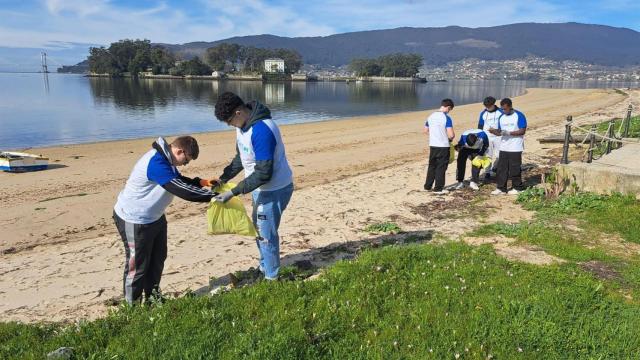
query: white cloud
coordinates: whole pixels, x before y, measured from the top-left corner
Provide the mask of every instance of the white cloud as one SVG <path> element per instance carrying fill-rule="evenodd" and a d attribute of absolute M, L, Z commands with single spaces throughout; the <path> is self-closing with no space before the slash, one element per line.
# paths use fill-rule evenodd
<path fill-rule="evenodd" d="M 45 0 L 45 5 L 50 12 L 55 15 L 59 15 L 66 12 L 82 17 L 101 12 L 108 6 L 108 0 Z"/>
<path fill-rule="evenodd" d="M 12 24 L 0 25 L 0 46 L 15 47 L 46 47 L 52 42 L 56 41 L 78 43 L 108 44 L 123 38 L 146 38 L 155 42 L 172 43 L 181 43 L 193 41 L 212 41 L 237 36 L 269 33 L 284 36 L 309 36 L 329 34 L 335 32 L 332 28 L 298 16 L 292 9 L 282 6 L 272 6 L 261 0 L 242 0 L 231 3 L 209 0 L 201 0 L 202 11 L 194 16 L 189 16 L 181 9 L 168 6 L 164 1 L 153 4 L 146 8 L 132 10 L 105 0 L 45 0 L 42 7 L 33 9 L 33 18 L 17 20 Z"/>
<path fill-rule="evenodd" d="M 3 16 L 3 23 L 0 27 L 0 46 L 21 47 L 45 47 L 56 41 L 75 43 L 107 44 L 125 38 L 146 38 L 155 42 L 172 43 L 183 43 L 193 41 L 211 41 L 236 36 L 263 34 L 271 34 L 283 36 L 320 36 L 343 32 L 401 27 L 438 27 L 452 25 L 467 27 L 484 27 L 523 22 L 560 22 L 574 20 L 579 17 L 569 5 L 553 4 L 546 0 L 521 0 L 498 3 L 479 2 L 474 0 L 424 1 L 353 0 L 299 1 L 235 0 L 200 0 L 173 5 L 170 0 L 143 3 L 149 6 L 132 8 L 106 0 L 31 0 L 36 2 L 28 11 L 14 11 L 18 16 Z M 1 9 L 0 15 L 9 14 L 11 9 Z M 635 3 L 630 0 L 613 0 L 611 1 Z"/>
<path fill-rule="evenodd" d="M 211 12 L 217 12 L 225 18 L 218 17 L 218 21 L 228 24 L 225 30 L 229 33 L 228 37 L 235 36 L 259 34 L 270 34 L 284 36 L 317 36 L 335 33 L 335 29 L 320 22 L 324 19 L 312 17 L 309 19 L 303 14 L 291 7 L 269 4 L 263 0 L 238 0 L 232 3 L 216 0 L 203 0 L 202 2 Z M 300 2 L 305 6 L 305 2 Z"/>

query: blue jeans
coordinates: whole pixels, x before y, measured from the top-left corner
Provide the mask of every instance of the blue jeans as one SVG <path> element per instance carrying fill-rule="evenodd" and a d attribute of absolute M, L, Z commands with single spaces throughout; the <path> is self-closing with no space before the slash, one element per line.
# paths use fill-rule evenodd
<path fill-rule="evenodd" d="M 259 235 L 256 239 L 256 243 L 260 254 L 260 269 L 264 274 L 266 279 L 277 279 L 280 266 L 279 247 L 279 239 L 278 230 L 282 214 L 286 208 L 291 198 L 293 191 L 293 184 L 290 184 L 284 188 L 272 191 L 254 191 L 252 194 L 253 206 L 252 219 Z"/>

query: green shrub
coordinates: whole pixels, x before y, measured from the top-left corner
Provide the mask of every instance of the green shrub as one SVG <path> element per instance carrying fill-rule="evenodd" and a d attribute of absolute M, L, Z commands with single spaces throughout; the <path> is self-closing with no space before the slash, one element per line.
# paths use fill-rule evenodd
<path fill-rule="evenodd" d="M 383 222 L 379 223 L 371 224 L 364 228 L 364 231 L 371 233 L 398 233 L 402 231 L 402 230 L 396 223 L 390 222 Z"/>

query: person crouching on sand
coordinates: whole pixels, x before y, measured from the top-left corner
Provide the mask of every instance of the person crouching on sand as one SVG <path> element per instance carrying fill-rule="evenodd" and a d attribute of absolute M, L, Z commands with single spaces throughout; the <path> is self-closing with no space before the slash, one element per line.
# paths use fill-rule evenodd
<path fill-rule="evenodd" d="M 147 300 L 159 295 L 159 287 L 165 260 L 167 255 L 167 222 L 164 212 L 175 196 L 194 202 L 209 202 L 215 194 L 203 187 L 211 185 L 209 180 L 193 179 L 181 175 L 176 166 L 186 166 L 190 161 L 198 158 L 199 148 L 196 139 L 190 136 L 180 136 L 169 145 L 161 136 L 152 145 L 152 149 L 142 156 L 135 165 L 123 189 L 118 196 L 114 209 L 113 219 L 124 244 L 126 261 L 125 262 L 123 283 L 125 300 L 130 304 L 141 301 L 143 292 Z"/>
<path fill-rule="evenodd" d="M 237 95 L 231 92 L 225 92 L 219 96 L 215 105 L 215 115 L 220 121 L 236 128 L 236 155 L 219 178 L 221 182 L 228 182 L 244 169 L 245 179 L 240 182 L 231 190 L 215 197 L 216 201 L 225 202 L 237 195 L 252 193 L 253 206 L 252 219 L 259 233 L 256 242 L 260 255 L 259 268 L 266 280 L 277 280 L 280 266 L 278 231 L 282 215 L 290 200 L 294 189 L 291 169 L 288 163 L 279 128 L 271 118 L 270 110 L 258 101 L 246 103 Z"/>

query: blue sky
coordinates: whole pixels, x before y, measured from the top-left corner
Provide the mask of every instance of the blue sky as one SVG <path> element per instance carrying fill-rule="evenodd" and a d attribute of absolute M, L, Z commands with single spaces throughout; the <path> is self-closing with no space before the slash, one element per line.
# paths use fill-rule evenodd
<path fill-rule="evenodd" d="M 181 43 L 196 41 L 211 41 L 236 36 L 260 34 L 271 34 L 283 36 L 320 36 L 353 31 L 393 28 L 402 26 L 423 27 L 436 27 L 454 25 L 469 27 L 482 27 L 524 22 L 565 22 L 570 21 L 626 27 L 640 32 L 640 0 L 612 0 L 604 1 L 582 0 L 518 0 L 502 2 L 490 2 L 465 0 L 435 1 L 406 0 L 338 1 L 228 0 L 163 1 L 151 0 L 126 1 L 120 0 L 0 0 L 0 70 L 15 67 L 27 69 L 33 61 L 39 60 L 39 50 L 46 50 L 54 63 L 74 63 L 85 58 L 88 46 L 105 45 L 123 38 L 147 38 L 154 42 Z M 26 53 L 30 57 L 21 62 Z"/>

